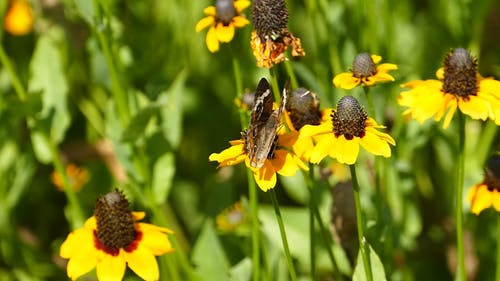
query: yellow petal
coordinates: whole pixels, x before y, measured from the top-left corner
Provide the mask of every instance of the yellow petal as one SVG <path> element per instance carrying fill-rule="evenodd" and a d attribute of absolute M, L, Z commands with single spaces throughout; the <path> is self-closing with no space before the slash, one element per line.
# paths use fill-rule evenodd
<path fill-rule="evenodd" d="M 483 184 L 479 184 L 474 186 L 472 191 L 468 191 L 473 193 L 468 196 L 471 203 L 471 212 L 477 215 L 478 214 L 483 210 L 490 207 L 492 204 L 493 199 L 493 195 L 492 192 L 488 191 L 487 187 Z"/>
<path fill-rule="evenodd" d="M 61 257 L 70 259 L 67 265 L 67 273 L 70 278 L 74 280 L 92 270 L 96 266 L 98 254 L 94 246 L 93 232 L 87 229 L 82 228 L 72 232 L 61 246 L 60 253 Z"/>
<path fill-rule="evenodd" d="M 158 256 L 173 251 L 173 248 L 166 234 L 158 231 L 151 230 L 148 224 L 140 223 L 139 228 L 143 233 L 142 239 L 140 242 L 140 244 L 149 249 L 152 254 Z"/>
<path fill-rule="evenodd" d="M 215 17 L 216 15 L 216 10 L 215 6 L 209 6 L 204 9 L 204 13 L 208 16 L 210 16 Z"/>
<path fill-rule="evenodd" d="M 209 51 L 213 53 L 218 51 L 219 49 L 219 43 L 216 30 L 214 26 L 212 26 L 208 31 L 206 37 L 206 44 Z"/>
<path fill-rule="evenodd" d="M 233 5 L 238 14 L 240 13 L 251 5 L 251 2 L 246 0 L 237 0 L 239 1 L 234 1 Z"/>
<path fill-rule="evenodd" d="M 331 134 L 332 135 L 319 138 L 311 154 L 310 158 L 310 162 L 314 164 L 317 164 L 328 155 L 330 154 L 330 151 L 333 147 L 334 136 L 332 132 Z"/>
<path fill-rule="evenodd" d="M 348 90 L 353 88 L 360 84 L 360 79 L 354 77 L 352 73 L 350 72 L 346 72 L 338 74 L 334 77 L 333 82 L 336 87 L 342 88 Z"/>
<path fill-rule="evenodd" d="M 439 80 L 443 80 L 444 78 L 444 67 L 439 68 L 436 72 L 436 76 Z"/>
<path fill-rule="evenodd" d="M 221 23 L 219 23 L 218 25 L 217 23 L 216 29 L 217 37 L 220 42 L 225 42 L 225 43 L 229 42 L 233 39 L 235 31 L 234 26 L 231 24 L 230 24 L 226 26 Z"/>
<path fill-rule="evenodd" d="M 240 163 L 245 160 L 246 156 L 245 152 L 244 151 L 244 144 L 242 143 L 240 144 L 234 145 L 224 150 L 220 153 L 212 153 L 209 157 L 209 161 L 217 161 L 221 164 L 218 166 L 225 166 L 234 165 Z"/>
<path fill-rule="evenodd" d="M 266 160 L 263 165 L 260 169 L 254 170 L 254 178 L 257 184 L 261 190 L 266 191 L 270 189 L 275 187 L 277 181 L 276 174 L 275 170 L 272 164 L 269 160 Z"/>
<path fill-rule="evenodd" d="M 376 67 L 378 73 L 379 72 L 387 72 L 391 70 L 395 70 L 399 68 L 398 67 L 396 64 L 387 63 L 383 63 L 385 64 L 381 64 Z"/>
<path fill-rule="evenodd" d="M 34 18 L 31 7 L 28 1 L 24 0 L 16 0 L 11 2 L 10 6 L 5 15 L 4 22 L 4 29 L 13 35 L 17 35 L 19 36 L 24 35 L 32 31 L 34 23 Z"/>
<path fill-rule="evenodd" d="M 371 57 L 374 63 L 374 64 L 378 64 L 382 59 L 382 57 L 378 55 L 372 54 Z"/>
<path fill-rule="evenodd" d="M 243 27 L 249 24 L 250 23 L 248 19 L 242 16 L 237 16 L 232 19 L 232 23 L 234 27 L 239 27 L 237 28 Z"/>
<path fill-rule="evenodd" d="M 199 20 L 195 27 L 195 31 L 198 32 L 199 32 L 204 29 L 214 24 L 215 22 L 215 18 L 211 16 L 210 16 L 202 18 L 200 21 Z"/>
<path fill-rule="evenodd" d="M 146 213 L 142 211 L 140 212 L 131 212 L 133 217 L 134 221 L 139 221 L 145 218 L 146 214 Z"/>
<path fill-rule="evenodd" d="M 341 163 L 351 165 L 355 163 L 359 152 L 359 138 L 356 137 L 351 140 L 347 140 L 343 135 L 337 138 L 331 151 L 330 156 L 337 159 Z"/>
<path fill-rule="evenodd" d="M 459 97 L 458 105 L 459 109 L 464 113 L 469 116 L 473 119 L 477 119 L 486 120 L 490 114 L 490 112 L 489 103 L 485 100 L 477 96 L 469 96 L 469 100 L 465 101 L 460 98 Z"/>
<path fill-rule="evenodd" d="M 270 160 L 273 166 L 277 172 L 278 173 L 283 176 L 293 176 L 299 168 L 297 164 L 296 160 L 292 154 L 285 150 L 280 149 L 275 151 L 275 153 L 274 158 Z"/>
<path fill-rule="evenodd" d="M 126 263 L 123 250 L 120 250 L 120 253 L 116 256 L 112 256 L 108 254 L 103 255 L 103 257 L 97 264 L 96 269 L 96 273 L 99 281 L 121 281 L 125 273 Z"/>
<path fill-rule="evenodd" d="M 85 221 L 84 226 L 84 228 L 96 230 L 94 229 L 97 229 L 97 224 L 96 220 L 94 216 L 91 217 Z"/>
<path fill-rule="evenodd" d="M 140 242 L 138 246 L 134 251 L 130 252 L 125 252 L 124 255 L 126 261 L 129 267 L 140 277 L 145 280 L 159 280 L 159 271 L 157 262 L 153 254 L 147 247 L 143 247 Z"/>
<path fill-rule="evenodd" d="M 377 134 L 376 135 L 376 130 L 372 128 L 367 128 L 366 131 L 365 136 L 362 137 L 359 142 L 363 148 L 367 150 L 369 152 L 375 155 L 379 155 L 387 158 L 391 156 L 391 150 L 389 144 L 383 139 L 379 138 Z"/>
<path fill-rule="evenodd" d="M 299 139 L 302 138 L 307 138 L 315 136 L 323 135 L 327 135 L 331 133 L 333 129 L 331 120 L 327 120 L 329 121 L 322 123 L 319 125 L 306 125 L 301 128 L 299 132 Z"/>

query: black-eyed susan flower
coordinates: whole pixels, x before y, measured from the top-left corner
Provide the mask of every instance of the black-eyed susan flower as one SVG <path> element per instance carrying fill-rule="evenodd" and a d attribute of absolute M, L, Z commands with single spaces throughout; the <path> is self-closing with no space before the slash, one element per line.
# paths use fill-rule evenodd
<path fill-rule="evenodd" d="M 145 212 L 130 212 L 129 204 L 120 191 L 113 191 L 98 199 L 96 205 L 94 215 L 86 221 L 83 227 L 70 233 L 60 248 L 60 256 L 69 260 L 67 266 L 67 274 L 73 281 L 95 268 L 98 280 L 122 280 L 127 265 L 140 277 L 145 280 L 159 280 L 159 274 L 158 266 L 155 256 L 174 251 L 166 234 L 172 234 L 171 230 L 150 224 L 137 222 L 145 217 Z"/>
<path fill-rule="evenodd" d="M 484 176 L 484 180 L 480 183 L 473 185 L 469 190 L 467 197 L 470 202 L 470 208 L 471 212 L 477 215 L 483 210 L 492 206 L 493 206 L 496 211 L 500 212 L 500 155 L 494 155 L 490 160 L 488 166 L 485 170 Z"/>
<path fill-rule="evenodd" d="M 19 36 L 24 35 L 29 33 L 33 30 L 34 18 L 32 10 L 30 3 L 26 0 L 12 0 L 10 3 L 4 19 L 4 27 L 6 31 L 13 35 Z"/>
<path fill-rule="evenodd" d="M 451 52 L 445 57 L 444 66 L 437 71 L 436 75 L 439 80 L 432 79 L 411 81 L 401 86 L 411 89 L 410 90 L 402 92 L 398 98 L 398 104 L 409 108 L 402 114 L 406 114 L 421 123 L 432 117 L 439 122 L 444 116 L 443 129 L 448 127 L 457 108 L 463 113 L 474 119 L 486 120 L 488 118 L 492 120 L 498 125 L 500 125 L 500 82 L 491 78 L 482 78 L 477 71 L 477 60 L 466 50 L 462 48 L 457 48 Z"/>
<path fill-rule="evenodd" d="M 243 10 L 250 6 L 250 1 L 246 0 L 217 0 L 215 6 L 210 6 L 204 9 L 205 17 L 198 22 L 195 28 L 196 32 L 198 32 L 208 27 L 209 27 L 206 37 L 206 44 L 210 52 L 217 52 L 219 49 L 219 42 L 228 43 L 233 39 L 235 32 L 235 28 L 240 28 L 250 23 L 243 13 L 242 15 Z"/>
<path fill-rule="evenodd" d="M 360 145 L 369 152 L 386 158 L 391 156 L 391 150 L 389 145 L 395 145 L 394 139 L 389 135 L 378 130 L 384 127 L 368 116 L 355 98 L 351 96 L 344 96 L 339 101 L 336 110 L 331 109 L 331 119 L 316 126 L 307 125 L 302 128 L 300 133 L 302 137 L 313 136 L 316 141 L 316 144 L 311 154 L 310 162 L 315 164 L 319 162 L 328 155 L 342 163 L 351 165 L 355 163 L 359 153 L 359 147 Z"/>
<path fill-rule="evenodd" d="M 319 125 L 324 118 L 328 118 L 328 112 L 325 110 L 321 111 L 320 108 L 319 100 L 316 94 L 307 89 L 301 87 L 292 91 L 286 105 L 285 118 L 288 127 L 291 131 L 283 138 L 286 138 L 285 142 L 287 142 L 292 147 L 295 154 L 305 161 L 309 162 L 310 155 L 314 146 L 313 139 L 312 137 L 300 137 L 300 129 L 305 125 Z"/>
<path fill-rule="evenodd" d="M 285 0 L 254 0 L 252 6 L 252 18 L 254 29 L 251 35 L 251 46 L 254 55 L 257 61 L 257 66 L 261 67 L 269 68 L 287 59 L 285 53 L 289 45 L 291 48 L 291 55 L 295 57 L 305 55 L 300 39 L 294 36 L 287 28 L 288 18 L 288 11 L 286 5 Z"/>
<path fill-rule="evenodd" d="M 333 82 L 335 86 L 345 89 L 351 89 L 359 85 L 370 86 L 380 82 L 395 81 L 394 77 L 389 74 L 389 71 L 397 69 L 397 65 L 389 63 L 385 63 L 378 65 L 382 59 L 382 57 L 377 55 L 371 55 L 368 53 L 361 53 L 354 58 L 352 70 L 348 72 L 340 73 L 334 77 Z"/>
<path fill-rule="evenodd" d="M 89 178 L 89 175 L 87 170 L 76 165 L 70 162 L 66 167 L 66 175 L 69 182 L 69 186 L 76 191 L 79 191 L 82 187 L 82 186 L 86 184 Z M 52 182 L 56 187 L 59 191 L 64 191 L 64 186 L 62 177 L 56 170 L 51 175 Z"/>
<path fill-rule="evenodd" d="M 261 190 L 266 191 L 275 187 L 277 180 L 276 172 L 277 173 L 283 176 L 293 176 L 299 168 L 306 170 L 309 168 L 286 146 L 288 145 L 286 135 L 282 133 L 278 133 L 274 144 L 268 154 L 266 159 L 261 167 L 253 167 L 249 157 L 245 135 L 241 139 L 230 141 L 231 147 L 228 148 L 219 153 L 213 153 L 209 156 L 209 160 L 219 162 L 219 167 L 235 165 L 244 162 L 249 169 L 253 172 L 254 178 L 257 184 Z"/>

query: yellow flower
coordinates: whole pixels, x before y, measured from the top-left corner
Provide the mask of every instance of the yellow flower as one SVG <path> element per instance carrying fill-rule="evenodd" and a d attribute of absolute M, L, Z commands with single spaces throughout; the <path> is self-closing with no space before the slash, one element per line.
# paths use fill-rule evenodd
<path fill-rule="evenodd" d="M 487 170 L 486 168 L 483 182 L 473 185 L 469 190 L 467 197 L 470 202 L 471 206 L 470 205 L 471 212 L 477 215 L 483 210 L 492 206 L 493 206 L 495 210 L 500 212 L 500 155 L 494 155 L 490 160 Z"/>
<path fill-rule="evenodd" d="M 231 0 L 217 0 L 215 6 L 210 6 L 204 9 L 205 17 L 198 22 L 195 28 L 196 32 L 198 32 L 210 26 L 206 36 L 206 44 L 210 52 L 217 52 L 219 49 L 219 42 L 228 43 L 234 38 L 235 28 L 240 28 L 250 23 L 249 22 L 241 12 L 251 5 L 249 0 L 235 0 L 234 2 Z"/>
<path fill-rule="evenodd" d="M 69 182 L 70 187 L 74 189 L 75 191 L 79 191 L 82 187 L 88 180 L 89 176 L 87 170 L 79 167 L 72 163 L 69 163 L 66 167 L 66 175 Z M 64 186 L 62 176 L 55 171 L 51 175 L 51 180 L 58 190 L 64 191 Z"/>
<path fill-rule="evenodd" d="M 270 68 L 274 65 L 279 63 L 287 59 L 285 55 L 288 46 L 292 47 L 291 54 L 293 57 L 306 55 L 301 44 L 301 40 L 293 35 L 287 28 L 288 16 L 288 11 L 284 0 L 254 0 L 252 8 L 252 18 L 255 30 L 252 32 L 250 41 L 252 50 L 257 62 L 258 67 Z"/>
<path fill-rule="evenodd" d="M 31 6 L 27 0 L 12 0 L 6 13 L 4 20 L 4 29 L 13 35 L 22 36 L 32 31 L 34 22 L 34 19 Z"/>
<path fill-rule="evenodd" d="M 444 62 L 444 67 L 439 69 L 436 74 L 438 80 L 418 80 L 409 82 L 401 86 L 411 89 L 410 90 L 402 92 L 398 98 L 399 105 L 409 107 L 403 114 L 407 115 L 421 123 L 434 116 L 434 121 L 440 121 L 444 116 L 443 127 L 446 129 L 449 125 L 457 108 L 463 113 L 469 116 L 473 119 L 478 119 L 485 120 L 489 118 L 495 122 L 495 124 L 500 125 L 500 82 L 491 78 L 483 78 L 477 72 L 477 61 L 464 49 L 458 48 L 448 54 Z"/>
<path fill-rule="evenodd" d="M 310 162 L 316 164 L 328 155 L 342 163 L 351 165 L 356 162 L 359 152 L 360 145 L 369 152 L 375 155 L 383 156 L 387 158 L 391 156 L 391 150 L 389 144 L 395 145 L 395 141 L 390 135 L 377 131 L 385 126 L 378 125 L 375 120 L 367 116 L 355 98 L 348 96 L 343 96 L 338 103 L 337 110 L 331 110 L 331 119 L 316 126 L 307 125 L 302 128 L 300 133 L 302 137 L 313 136 L 316 141 L 316 144 L 311 154 Z"/>
<path fill-rule="evenodd" d="M 286 135 L 282 134 L 278 134 L 278 139 L 275 148 L 270 151 L 266 160 L 261 168 L 252 167 L 250 163 L 250 159 L 246 150 L 246 146 L 244 138 L 243 139 L 230 141 L 231 147 L 228 148 L 219 153 L 213 153 L 209 156 L 209 160 L 219 162 L 219 167 L 235 165 L 244 162 L 248 168 L 252 170 L 256 182 L 261 190 L 266 191 L 275 187 L 277 180 L 276 173 L 277 173 L 283 176 L 293 176 L 299 168 L 306 170 L 309 168 L 295 155 L 288 150 L 285 146 Z"/>
<path fill-rule="evenodd" d="M 239 201 L 227 208 L 216 217 L 216 223 L 219 230 L 226 232 L 235 232 L 239 230 L 244 231 L 241 227 L 246 225 L 248 221 L 247 210 L 245 202 Z"/>
<path fill-rule="evenodd" d="M 371 86 L 380 82 L 395 81 L 394 77 L 387 73 L 390 71 L 397 69 L 397 65 L 388 63 L 377 65 L 382 59 L 382 57 L 377 55 L 371 55 L 367 53 L 361 53 L 356 56 L 353 63 L 352 71 L 341 73 L 335 76 L 333 80 L 334 86 L 349 90 L 361 84 L 364 86 Z"/>
<path fill-rule="evenodd" d="M 60 251 L 60 256 L 69 260 L 67 267 L 68 278 L 75 280 L 95 268 L 98 280 L 122 280 L 127 265 L 140 277 L 145 280 L 159 280 L 159 274 L 158 266 L 155 256 L 174 251 L 166 235 L 173 233 L 169 229 L 146 223 L 137 222 L 145 217 L 145 212 L 130 212 L 128 208 L 128 202 L 119 191 L 114 191 L 102 197 L 97 201 L 94 215 L 87 220 L 83 227 L 71 232 L 61 246 Z"/>

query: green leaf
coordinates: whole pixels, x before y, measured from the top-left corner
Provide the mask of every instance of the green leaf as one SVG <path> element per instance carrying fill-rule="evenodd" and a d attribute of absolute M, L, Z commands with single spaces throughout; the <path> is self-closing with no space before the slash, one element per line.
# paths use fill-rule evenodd
<path fill-rule="evenodd" d="M 231 268 L 230 273 L 230 280 L 235 281 L 247 281 L 251 279 L 252 273 L 252 262 L 250 258 L 246 257 L 237 264 Z"/>
<path fill-rule="evenodd" d="M 154 197 L 157 204 L 161 204 L 165 202 L 168 197 L 172 184 L 173 178 L 175 174 L 175 159 L 173 153 L 166 153 L 157 160 L 154 165 L 152 185 Z"/>
<path fill-rule="evenodd" d="M 208 220 L 204 225 L 193 249 L 193 261 L 200 276 L 203 276 L 203 280 L 208 281 L 221 281 L 230 280 L 228 273 L 230 268 L 229 263 L 214 229 L 212 221 Z"/>
<path fill-rule="evenodd" d="M 382 262 L 372 247 L 368 243 L 369 249 L 369 254 L 370 264 L 372 272 L 372 279 L 378 281 L 385 281 L 387 280 Z M 357 261 L 353 277 L 353 281 L 367 281 L 364 267 L 362 259 L 361 253 L 362 252 L 358 251 Z"/>
<path fill-rule="evenodd" d="M 57 144 L 61 142 L 70 123 L 70 116 L 67 107 L 68 84 L 67 84 L 63 53 L 63 49 L 65 45 L 64 31 L 56 27 L 54 27 L 42 34 L 37 43 L 30 65 L 31 76 L 29 82 L 29 92 L 42 92 L 42 111 L 37 119 L 44 119 L 51 124 L 47 127 L 47 134 Z"/>
<path fill-rule="evenodd" d="M 82 17 L 90 26 L 94 26 L 95 25 L 94 16 L 95 18 L 94 9 L 94 4 L 93 6 L 94 1 L 84 0 L 74 0 L 75 6 L 79 13 Z"/>
<path fill-rule="evenodd" d="M 182 113 L 183 97 L 185 86 L 184 86 L 187 75 L 187 70 L 182 70 L 177 76 L 168 90 L 160 94 L 158 98 L 158 103 L 162 105 L 161 115 L 162 119 L 162 130 L 166 138 L 174 149 L 179 145 L 182 135 Z"/>
<path fill-rule="evenodd" d="M 121 139 L 124 142 L 129 142 L 133 143 L 134 142 L 144 135 L 146 129 L 151 119 L 159 110 L 160 106 L 156 104 L 152 104 L 142 109 L 135 115 L 134 115 L 132 119 L 123 133 Z"/>

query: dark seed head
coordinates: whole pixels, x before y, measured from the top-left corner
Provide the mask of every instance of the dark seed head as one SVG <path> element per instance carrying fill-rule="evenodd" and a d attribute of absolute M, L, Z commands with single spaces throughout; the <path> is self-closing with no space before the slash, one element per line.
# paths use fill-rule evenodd
<path fill-rule="evenodd" d="M 96 243 L 102 250 L 112 255 L 118 255 L 120 248 L 125 248 L 131 244 L 136 238 L 137 234 L 134 225 L 134 220 L 129 209 L 129 203 L 121 192 L 117 190 L 115 190 L 98 199 L 96 203 L 94 214 L 97 224 L 96 236 L 98 241 Z"/>
<path fill-rule="evenodd" d="M 319 100 L 316 95 L 316 94 L 304 88 L 298 88 L 292 92 L 286 105 L 286 108 L 289 114 L 293 126 L 296 130 L 300 130 L 304 125 L 319 125 L 321 120 L 321 113 L 319 109 Z"/>
<path fill-rule="evenodd" d="M 285 0 L 254 0 L 252 7 L 252 18 L 255 30 L 262 41 L 267 39 L 271 39 L 274 41 L 278 40 L 287 31 L 288 13 L 286 6 Z"/>
<path fill-rule="evenodd" d="M 372 76 L 376 74 L 376 67 L 374 62 L 370 54 L 368 53 L 362 53 L 357 55 L 354 59 L 352 73 L 353 71 L 353 76 L 357 78 L 366 78 Z"/>
<path fill-rule="evenodd" d="M 333 130 L 336 137 L 344 135 L 347 140 L 351 140 L 355 137 L 363 137 L 365 133 L 365 122 L 367 119 L 367 115 L 364 110 L 359 104 L 355 98 L 351 96 L 343 96 L 339 101 L 337 106 L 337 110 L 332 114 Z"/>
<path fill-rule="evenodd" d="M 477 82 L 477 60 L 471 56 L 471 54 L 466 50 L 462 48 L 458 48 L 447 54 L 444 60 L 444 78 L 442 90 L 446 93 L 452 94 L 465 100 L 468 100 L 470 95 L 476 95 L 478 87 Z"/>
<path fill-rule="evenodd" d="M 236 15 L 236 11 L 233 4 L 233 0 L 217 0 L 215 5 L 216 9 L 216 14 L 218 19 L 223 22 L 224 25 L 228 25 Z"/>
<path fill-rule="evenodd" d="M 496 190 L 496 191 L 500 192 L 500 155 L 494 155 L 490 160 L 488 164 L 488 166 L 485 170 L 485 178 L 484 182 L 487 186 L 490 191 Z"/>

